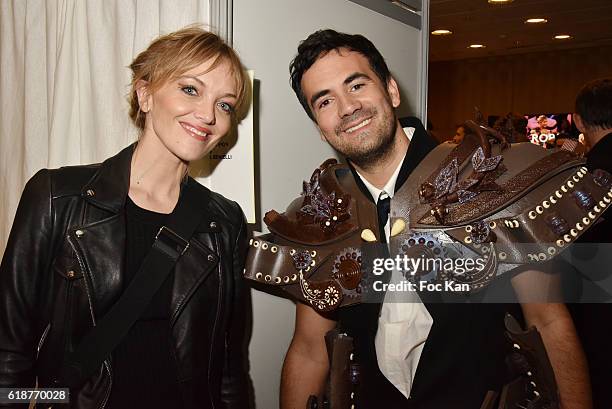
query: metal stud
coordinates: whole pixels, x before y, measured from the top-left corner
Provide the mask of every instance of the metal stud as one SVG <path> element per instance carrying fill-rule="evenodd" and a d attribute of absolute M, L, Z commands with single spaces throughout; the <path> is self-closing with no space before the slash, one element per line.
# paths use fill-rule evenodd
<path fill-rule="evenodd" d="M 66 273 L 67 277 L 72 278 L 75 276 L 75 272 L 72 270 L 71 270 Z"/>
<path fill-rule="evenodd" d="M 556 204 L 557 202 L 557 200 L 551 195 L 549 199 L 552 204 Z"/>
<path fill-rule="evenodd" d="M 209 228 L 214 229 L 218 228 L 217 227 L 217 223 L 215 221 L 211 221 L 209 224 Z"/>
<path fill-rule="evenodd" d="M 532 210 L 528 214 L 529 219 L 533 220 L 534 219 L 537 217 L 536 212 Z"/>
<path fill-rule="evenodd" d="M 513 347 L 514 348 L 517 350 L 521 350 L 520 344 L 519 346 L 516 342 L 515 344 L 514 342 Z"/>
<path fill-rule="evenodd" d="M 612 199 L 608 198 L 610 197 L 604 196 L 603 201 L 604 199 L 604 202 L 608 204 L 612 202 Z"/>
<path fill-rule="evenodd" d="M 496 223 L 495 221 L 491 221 L 490 223 L 489 221 L 489 226 L 491 229 L 495 229 L 496 227 Z"/>
<path fill-rule="evenodd" d="M 501 260 L 505 260 L 507 258 L 507 254 L 504 252 L 500 252 L 498 255 Z"/>
<path fill-rule="evenodd" d="M 542 206 L 546 209 L 548 209 L 550 207 L 550 203 L 549 202 L 545 200 L 544 202 L 543 200 Z"/>
<path fill-rule="evenodd" d="M 547 250 L 548 252 L 551 256 L 555 254 L 556 252 L 556 248 L 552 247 L 549 247 Z"/>
<path fill-rule="evenodd" d="M 566 244 L 565 243 L 563 240 L 559 239 L 556 243 L 558 247 L 562 247 Z"/>
<path fill-rule="evenodd" d="M 262 242 L 261 247 L 264 250 L 268 249 L 268 244 L 264 242 Z"/>
<path fill-rule="evenodd" d="M 465 231 L 469 233 L 470 232 L 472 231 L 472 227 L 471 225 L 467 225 L 466 227 L 465 225 Z"/>
<path fill-rule="evenodd" d="M 284 281 L 285 283 L 289 283 L 290 279 L 289 275 L 288 277 L 287 275 L 285 278 L 284 276 Z"/>
<path fill-rule="evenodd" d="M 570 235 L 567 234 L 563 236 L 564 241 L 568 243 L 571 242 L 572 239 L 571 239 Z"/>
<path fill-rule="evenodd" d="M 566 186 L 564 185 L 562 186 L 561 187 L 561 191 L 565 193 L 567 193 L 567 191 L 568 191 Z"/>
<path fill-rule="evenodd" d="M 555 194 L 559 199 L 562 198 L 562 195 L 559 191 L 558 189 L 556 192 L 555 190 Z"/>
<path fill-rule="evenodd" d="M 579 222 L 577 223 L 576 224 L 576 229 L 578 229 L 580 231 L 584 230 L 583 229 L 583 225 Z"/>
<path fill-rule="evenodd" d="M 75 233 L 77 237 L 82 237 L 84 235 L 84 231 L 79 229 L 80 230 L 76 230 Z"/>
<path fill-rule="evenodd" d="M 576 230 L 575 229 L 571 229 L 570 231 L 570 235 L 573 237 L 577 237 L 578 234 Z"/>
<path fill-rule="evenodd" d="M 312 260 L 311 265 L 312 266 L 314 267 L 316 265 L 316 261 L 314 260 Z"/>
<path fill-rule="evenodd" d="M 294 255 L 296 252 L 296 250 L 294 249 L 290 249 L 289 253 L 290 255 Z"/>
<path fill-rule="evenodd" d="M 272 253 L 276 253 L 278 250 L 279 249 L 275 246 L 272 246 L 270 249 Z"/>
<path fill-rule="evenodd" d="M 593 209 L 596 213 L 600 213 L 601 211 L 600 207 L 596 205 L 596 207 L 595 205 Z"/>
<path fill-rule="evenodd" d="M 93 197 L 94 195 L 95 197 L 95 191 L 91 189 L 88 189 L 86 192 L 87 196 Z"/>
<path fill-rule="evenodd" d="M 470 236 L 466 236 L 464 239 L 464 242 L 468 244 L 469 244 L 473 241 L 472 240 Z"/>
<path fill-rule="evenodd" d="M 214 262 L 215 260 L 215 256 L 211 254 L 210 253 L 207 257 L 207 260 L 210 262 Z"/>
<path fill-rule="evenodd" d="M 586 167 L 582 166 L 580 169 L 585 173 L 589 171 L 588 170 Z"/>
<path fill-rule="evenodd" d="M 311 254 L 312 257 L 316 257 L 317 253 L 315 250 L 312 250 L 310 254 Z"/>
<path fill-rule="evenodd" d="M 607 206 L 605 202 L 602 199 L 600 202 L 599 200 L 599 205 L 601 208 L 605 208 Z"/>
<path fill-rule="evenodd" d="M 276 284 L 280 284 L 282 280 L 280 277 L 275 277 L 274 281 L 275 281 Z"/>
<path fill-rule="evenodd" d="M 572 180 L 577 183 L 577 181 L 578 183 L 580 179 L 576 176 L 572 176 Z"/>
<path fill-rule="evenodd" d="M 265 277 L 265 281 L 268 282 L 272 280 L 272 279 L 271 275 L 266 275 Z"/>
<path fill-rule="evenodd" d="M 249 245 L 252 245 L 253 244 L 253 240 L 252 237 L 249 241 Z"/>
<path fill-rule="evenodd" d="M 254 241 L 252 245 L 254 246 L 252 247 L 259 247 L 260 242 L 258 241 Z"/>
<path fill-rule="evenodd" d="M 543 207 L 538 205 L 536 208 L 536 212 L 539 214 L 542 214 L 543 212 Z"/>
<path fill-rule="evenodd" d="M 569 181 L 568 180 L 567 185 L 569 188 L 573 188 L 575 184 L 573 183 L 575 182 Z"/>
<path fill-rule="evenodd" d="M 257 279 L 261 279 L 263 276 L 264 275 L 260 272 L 258 272 L 257 274 L 256 272 L 255 278 Z"/>

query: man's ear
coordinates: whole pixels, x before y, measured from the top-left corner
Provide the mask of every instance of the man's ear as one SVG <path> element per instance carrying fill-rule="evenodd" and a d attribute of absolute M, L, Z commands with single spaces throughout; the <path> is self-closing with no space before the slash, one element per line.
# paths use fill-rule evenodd
<path fill-rule="evenodd" d="M 573 113 L 572 117 L 578 130 L 582 133 L 585 133 L 586 129 L 585 128 L 584 123 L 580 115 L 576 113 Z"/>
<path fill-rule="evenodd" d="M 393 77 L 389 77 L 387 84 L 387 90 L 389 95 L 391 99 L 392 107 L 396 108 L 400 105 L 401 101 L 398 85 L 397 84 Z"/>
<path fill-rule="evenodd" d="M 152 103 L 152 99 L 151 95 L 149 91 L 149 83 L 146 81 L 141 79 L 136 82 L 135 88 L 137 95 L 139 105 L 142 112 L 147 113 L 151 108 Z"/>

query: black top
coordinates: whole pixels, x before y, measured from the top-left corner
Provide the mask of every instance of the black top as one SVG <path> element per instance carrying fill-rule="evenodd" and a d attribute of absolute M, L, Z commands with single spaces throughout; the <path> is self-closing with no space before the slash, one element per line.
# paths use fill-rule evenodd
<path fill-rule="evenodd" d="M 503 319 L 506 312 L 510 312 L 518 318 L 522 318 L 519 305 L 491 304 L 483 305 L 474 303 L 462 304 L 426 303 L 425 305 L 434 321 L 420 359 L 411 392 L 409 401 L 381 373 L 376 360 L 375 343 L 380 304 L 366 303 L 340 309 L 337 314 L 342 330 L 354 338 L 355 356 L 362 368 L 359 392 L 360 408 L 408 409 L 447 409 L 470 409 L 479 408 L 488 389 L 500 391 L 503 383 L 507 381 L 504 361 L 506 353 Z M 416 128 L 400 170 L 395 190 L 399 189 L 417 166 L 437 144 L 415 117 L 402 122 L 402 127 L 411 126 Z M 371 195 L 353 168 L 354 179 L 366 197 L 371 199 Z"/>
<path fill-rule="evenodd" d="M 174 273 L 171 273 L 162 285 L 141 317 L 133 326 L 115 350 L 113 354 L 113 383 L 107 408 L 114 409 L 133 407 L 146 408 L 178 408 L 182 407 L 178 384 L 177 368 L 172 349 L 170 325 L 170 306 Z M 139 269 L 144 258 L 150 249 L 157 233 L 169 216 L 140 208 L 128 197 L 125 208 L 126 222 L 126 275 L 123 287 L 124 291 Z"/>
<path fill-rule="evenodd" d="M 581 342 L 586 354 L 589 367 L 595 408 L 612 408 L 612 393 L 609 388 L 612 383 L 612 355 L 609 348 L 612 343 L 612 328 L 609 323 L 612 312 L 610 290 L 609 286 L 603 290 L 604 297 L 599 304 L 575 304 L 570 307 Z M 598 142 L 587 154 L 587 167 L 591 172 L 597 168 L 612 173 L 612 132 Z M 593 243 L 593 251 L 601 251 L 597 243 L 612 243 L 612 210 L 607 210 L 597 224 L 593 226 L 579 238 L 578 243 Z M 583 283 L 593 281 L 594 285 L 601 287 L 602 280 L 609 276 L 611 270 L 609 265 L 602 265 L 601 268 L 581 271 Z M 575 245 L 577 251 L 584 251 L 584 244 Z M 606 244 L 607 250 L 610 245 Z"/>

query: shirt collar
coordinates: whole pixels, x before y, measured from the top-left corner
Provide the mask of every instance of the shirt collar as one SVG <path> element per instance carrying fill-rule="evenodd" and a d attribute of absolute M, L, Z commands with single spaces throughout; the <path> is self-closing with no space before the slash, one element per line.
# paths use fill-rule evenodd
<path fill-rule="evenodd" d="M 397 166 L 394 172 L 388 180 L 382 190 L 373 185 L 362 175 L 356 170 L 357 174 L 362 181 L 365 186 L 370 193 L 375 203 L 377 203 L 380 196 L 383 191 L 391 198 L 393 197 L 395 191 L 395 187 L 401 167 L 403 166 L 401 161 Z"/>

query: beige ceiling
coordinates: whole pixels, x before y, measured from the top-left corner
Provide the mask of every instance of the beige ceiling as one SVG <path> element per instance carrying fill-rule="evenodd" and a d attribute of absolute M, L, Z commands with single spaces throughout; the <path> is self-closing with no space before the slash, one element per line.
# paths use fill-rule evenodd
<path fill-rule="evenodd" d="M 454 60 L 477 57 L 532 52 L 555 49 L 574 48 L 612 44 L 612 0 L 515 0 L 511 3 L 503 5 L 493 5 L 484 0 L 430 0 L 430 31 L 437 29 L 450 29 L 454 33 L 449 36 L 430 36 L 430 61 Z M 542 17 L 547 19 L 548 23 L 536 25 L 524 24 L 526 18 Z M 571 34 L 573 39 L 560 41 L 552 39 L 555 34 Z M 467 49 L 468 45 L 478 43 L 486 45 L 485 49 Z"/>

